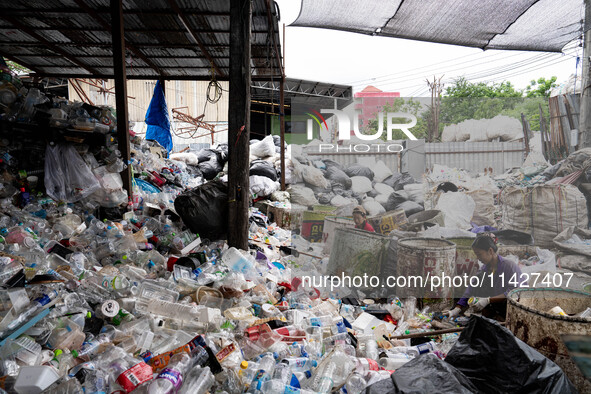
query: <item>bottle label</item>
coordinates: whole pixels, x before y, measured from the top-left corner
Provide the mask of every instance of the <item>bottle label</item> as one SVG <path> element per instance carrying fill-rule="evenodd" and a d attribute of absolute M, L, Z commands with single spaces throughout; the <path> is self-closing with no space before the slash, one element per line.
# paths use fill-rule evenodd
<path fill-rule="evenodd" d="M 379 364 L 374 360 L 369 358 L 365 360 L 368 362 L 368 366 L 369 370 L 374 371 L 379 371 L 380 369 Z"/>
<path fill-rule="evenodd" d="M 236 350 L 235 344 L 231 343 L 231 344 L 227 346 L 221 350 L 216 354 L 216 358 L 220 363 L 232 353 Z"/>
<path fill-rule="evenodd" d="M 171 382 L 175 388 L 175 392 L 179 390 L 183 382 L 182 376 L 180 372 L 172 369 L 166 368 L 158 375 L 158 379 L 165 379 Z"/>
<path fill-rule="evenodd" d="M 117 379 L 117 383 L 128 393 L 132 392 L 134 390 L 140 385 L 152 379 L 153 375 L 152 368 L 144 362 L 140 362 L 129 369 L 120 374 Z"/>

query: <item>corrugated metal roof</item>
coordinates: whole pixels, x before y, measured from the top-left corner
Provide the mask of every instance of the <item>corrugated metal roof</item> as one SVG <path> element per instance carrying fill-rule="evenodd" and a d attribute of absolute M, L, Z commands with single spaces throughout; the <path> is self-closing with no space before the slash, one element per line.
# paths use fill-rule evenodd
<path fill-rule="evenodd" d="M 230 15 L 230 0 L 123 0 L 125 37 L 127 49 L 127 76 L 131 79 L 149 76 L 170 79 L 210 79 L 211 65 L 207 57 L 213 58 L 214 64 L 223 75 L 215 75 L 219 79 L 224 79 L 229 73 Z M 97 77 L 113 78 L 111 30 L 102 27 L 111 23 L 109 0 L 6 0 L 3 4 L 0 20 L 0 55 L 24 65 L 41 75 L 64 77 L 92 74 Z M 268 75 L 279 76 L 281 72 L 273 43 L 274 39 L 280 53 L 278 21 L 274 2 L 266 0 L 252 0 L 253 8 L 251 45 L 253 76 L 262 77 Z M 170 1 L 175 1 L 180 13 L 175 13 Z M 193 34 L 205 49 L 206 55 L 193 38 Z M 184 26 L 181 16 L 185 18 L 188 28 Z M 163 71 L 161 76 L 154 66 Z M 269 26 L 268 11 L 272 20 Z M 148 58 L 149 64 L 141 58 Z"/>

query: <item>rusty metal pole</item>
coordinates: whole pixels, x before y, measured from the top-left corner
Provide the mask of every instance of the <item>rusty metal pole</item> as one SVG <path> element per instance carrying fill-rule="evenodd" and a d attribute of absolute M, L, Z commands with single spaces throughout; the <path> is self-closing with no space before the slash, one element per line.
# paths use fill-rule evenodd
<path fill-rule="evenodd" d="M 125 163 L 129 165 L 130 155 L 130 147 L 127 99 L 125 52 L 124 25 L 123 19 L 122 0 L 110 0 L 112 41 L 113 59 L 113 67 L 114 71 L 116 102 L 118 148 Z M 123 187 L 127 190 L 129 199 L 132 199 L 132 187 L 131 172 L 129 166 L 121 173 L 123 183 Z"/>

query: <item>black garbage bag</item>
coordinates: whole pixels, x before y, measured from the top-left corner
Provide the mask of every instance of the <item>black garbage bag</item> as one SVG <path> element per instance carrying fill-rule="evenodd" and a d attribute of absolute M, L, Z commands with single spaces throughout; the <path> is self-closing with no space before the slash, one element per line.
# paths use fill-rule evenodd
<path fill-rule="evenodd" d="M 394 187 L 395 191 L 403 190 L 405 185 L 418 183 L 411 175 L 407 173 L 403 173 L 398 181 Z"/>
<path fill-rule="evenodd" d="M 224 239 L 228 228 L 227 218 L 228 190 L 227 184 L 219 180 L 215 180 L 184 192 L 175 199 L 174 206 L 177 213 L 181 218 L 184 224 L 193 232 L 199 234 L 202 239 Z"/>
<path fill-rule="evenodd" d="M 274 181 L 277 181 L 278 177 L 277 171 L 273 165 L 267 161 L 263 160 L 254 160 L 251 164 L 249 172 L 249 176 L 256 175 L 263 176 L 268 178 Z"/>
<path fill-rule="evenodd" d="M 404 210 L 407 217 L 416 213 L 420 212 L 424 210 L 423 206 L 415 202 L 411 201 L 406 201 L 402 203 L 395 207 L 395 209 L 402 209 Z"/>
<path fill-rule="evenodd" d="M 515 337 L 513 333 L 493 320 L 478 316 L 472 315 L 467 326 L 462 332 L 458 340 L 446 357 L 445 361 L 455 367 L 470 379 L 480 392 L 492 393 L 576 393 L 577 391 L 560 367 L 524 342 Z"/>
<path fill-rule="evenodd" d="M 204 149 L 197 152 L 197 155 L 198 163 L 200 163 L 208 161 L 215 157 L 217 158 L 218 153 L 211 149 Z"/>
<path fill-rule="evenodd" d="M 367 196 L 370 197 L 374 198 L 380 194 L 374 189 L 370 190 L 372 191 L 367 192 Z"/>
<path fill-rule="evenodd" d="M 218 160 L 217 155 L 214 154 L 208 161 L 203 162 L 198 165 L 199 170 L 202 172 L 203 176 L 206 180 L 211 180 L 215 178 L 223 169 L 223 164 Z"/>
<path fill-rule="evenodd" d="M 402 176 L 402 174 L 400 173 L 394 173 L 394 174 L 388 177 L 381 182 L 393 188 L 395 188 Z"/>
<path fill-rule="evenodd" d="M 331 192 L 329 193 L 320 193 L 317 197 L 318 200 L 320 204 L 325 205 L 329 205 L 331 201 L 336 195 L 335 193 Z"/>
<path fill-rule="evenodd" d="M 425 354 L 415 358 L 404 365 L 391 374 L 390 379 L 386 379 L 378 382 L 366 388 L 365 394 L 369 394 L 438 393 L 464 393 L 469 394 L 477 392 L 477 388 L 472 383 L 463 373 L 433 354 Z"/>
<path fill-rule="evenodd" d="M 333 191 L 331 186 L 330 188 L 330 186 L 326 188 L 313 185 L 306 182 L 304 182 L 306 187 L 310 188 L 314 193 L 316 195 L 324 193 L 324 194 L 329 193 Z"/>
<path fill-rule="evenodd" d="M 389 197 L 385 207 L 387 211 L 392 211 L 396 209 L 399 205 L 408 200 L 405 197 L 398 193 L 394 192 L 395 193 L 391 193 Z"/>
<path fill-rule="evenodd" d="M 515 230 L 509 230 L 503 230 L 493 231 L 492 233 L 496 235 L 500 244 L 507 245 L 534 245 L 534 240 L 531 234 Z"/>
<path fill-rule="evenodd" d="M 350 177 L 357 176 L 363 176 L 368 178 L 373 181 L 374 175 L 373 171 L 370 168 L 362 166 L 357 164 L 353 164 L 346 168 L 344 172 Z"/>
<path fill-rule="evenodd" d="M 323 160 L 322 160 L 325 165 L 327 169 L 331 167 L 335 167 L 343 171 L 344 169 L 344 167 L 339 163 L 329 159 L 325 159 Z"/>
<path fill-rule="evenodd" d="M 333 165 L 329 166 L 328 165 L 324 175 L 329 181 L 330 179 L 332 186 L 335 183 L 342 185 L 344 189 L 350 189 L 352 184 L 350 177 L 343 171 L 337 167 Z"/>

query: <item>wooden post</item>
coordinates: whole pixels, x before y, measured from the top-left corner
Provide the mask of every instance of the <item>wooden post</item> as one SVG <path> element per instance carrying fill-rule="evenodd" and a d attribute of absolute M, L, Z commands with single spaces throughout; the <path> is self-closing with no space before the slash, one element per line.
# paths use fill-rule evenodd
<path fill-rule="evenodd" d="M 247 251 L 248 247 L 248 237 L 249 219 L 248 215 L 249 201 L 249 160 L 250 118 L 250 91 L 251 79 L 250 56 L 252 0 L 230 0 L 230 64 L 229 87 L 228 137 L 229 149 L 228 184 L 228 245 Z"/>
<path fill-rule="evenodd" d="M 130 155 L 130 147 L 128 127 L 129 127 L 128 118 L 127 95 L 126 82 L 125 45 L 123 19 L 122 0 L 110 0 L 112 39 L 113 62 L 115 85 L 116 102 L 118 147 L 121 153 L 122 160 L 129 165 Z M 128 166 L 121 174 L 123 182 L 123 187 L 127 190 L 129 198 L 132 199 L 132 189 L 131 172 Z"/>
<path fill-rule="evenodd" d="M 589 58 L 591 55 L 591 29 L 584 32 L 584 43 L 582 69 L 582 85 L 580 108 L 579 134 L 580 138 L 577 147 L 579 149 L 591 147 L 591 63 Z M 585 18 L 584 25 L 585 29 L 589 29 L 591 26 L 591 0 L 585 0 Z"/>
<path fill-rule="evenodd" d="M 282 74 L 280 85 L 280 142 L 281 146 L 280 155 L 281 182 L 281 190 L 285 191 L 286 187 L 285 182 L 285 116 L 284 93 L 285 76 L 286 75 Z"/>

